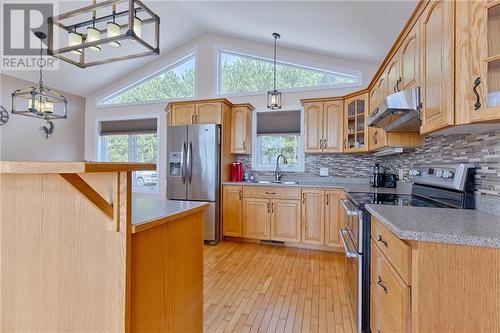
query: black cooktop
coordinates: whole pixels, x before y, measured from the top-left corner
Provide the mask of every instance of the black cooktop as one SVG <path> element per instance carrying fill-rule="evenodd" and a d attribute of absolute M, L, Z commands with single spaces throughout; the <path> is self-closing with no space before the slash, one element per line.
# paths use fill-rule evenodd
<path fill-rule="evenodd" d="M 348 195 L 351 199 L 355 205 L 362 209 L 365 204 L 373 204 L 394 205 L 403 206 L 426 207 L 445 207 L 447 206 L 413 195 L 390 194 L 384 193 L 377 193 L 355 192 L 348 192 Z"/>

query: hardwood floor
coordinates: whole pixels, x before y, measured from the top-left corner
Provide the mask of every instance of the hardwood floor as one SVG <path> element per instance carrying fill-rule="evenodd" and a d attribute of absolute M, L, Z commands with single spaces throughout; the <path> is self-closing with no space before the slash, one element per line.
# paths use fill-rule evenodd
<path fill-rule="evenodd" d="M 327 252 L 251 243 L 223 242 L 214 247 L 205 246 L 204 328 L 206 332 L 354 332 L 354 320 L 347 297 L 343 276 L 343 255 L 339 253 L 331 253 Z"/>

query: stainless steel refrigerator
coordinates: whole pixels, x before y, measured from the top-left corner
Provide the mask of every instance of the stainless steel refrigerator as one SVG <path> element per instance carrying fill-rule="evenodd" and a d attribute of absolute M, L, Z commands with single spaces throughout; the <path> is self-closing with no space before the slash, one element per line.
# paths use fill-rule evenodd
<path fill-rule="evenodd" d="M 221 125 L 204 125 L 172 126 L 167 128 L 167 198 L 171 200 L 204 201 L 211 203 L 209 209 L 205 210 L 204 240 L 212 244 L 218 243 L 220 239 L 220 165 Z"/>

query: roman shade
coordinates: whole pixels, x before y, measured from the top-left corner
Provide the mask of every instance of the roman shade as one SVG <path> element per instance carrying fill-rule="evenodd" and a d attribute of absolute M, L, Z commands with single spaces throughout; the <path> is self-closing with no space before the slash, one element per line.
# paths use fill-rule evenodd
<path fill-rule="evenodd" d="M 280 111 L 258 112 L 257 115 L 257 135 L 268 134 L 300 134 L 301 130 L 301 112 L 298 110 L 294 111 Z"/>
<path fill-rule="evenodd" d="M 134 119 L 126 120 L 108 121 L 104 121 L 100 122 L 99 131 L 99 136 L 114 135 L 137 134 L 152 134 L 157 132 L 157 118 L 148 118 L 146 119 Z"/>

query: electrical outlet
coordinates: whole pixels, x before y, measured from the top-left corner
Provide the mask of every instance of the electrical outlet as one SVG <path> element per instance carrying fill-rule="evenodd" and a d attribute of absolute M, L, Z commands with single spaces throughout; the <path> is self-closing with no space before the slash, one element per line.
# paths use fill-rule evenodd
<path fill-rule="evenodd" d="M 320 176 L 326 177 L 324 176 L 329 176 L 329 169 L 327 168 L 320 168 Z"/>
<path fill-rule="evenodd" d="M 398 169 L 398 174 L 399 180 L 404 180 L 404 169 Z"/>

